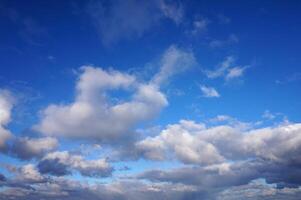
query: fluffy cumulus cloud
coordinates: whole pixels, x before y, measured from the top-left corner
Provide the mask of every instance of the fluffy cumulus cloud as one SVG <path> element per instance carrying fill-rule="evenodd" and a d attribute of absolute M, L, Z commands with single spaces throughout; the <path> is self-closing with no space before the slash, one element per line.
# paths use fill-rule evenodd
<path fill-rule="evenodd" d="M 191 121 L 181 120 L 180 124 L 170 125 L 166 129 L 162 131 L 160 135 L 153 138 L 149 137 L 137 143 L 138 152 L 139 151 L 148 158 L 153 159 L 163 159 L 167 157 L 170 153 L 183 162 L 186 163 L 213 164 L 212 163 L 220 162 L 224 159 L 219 153 L 217 149 L 210 143 L 200 140 L 196 140 L 195 133 L 198 131 L 204 130 L 205 126 L 202 124 L 197 124 Z"/>
<path fill-rule="evenodd" d="M 13 140 L 11 145 L 9 149 L 10 153 L 16 156 L 21 159 L 27 160 L 33 158 L 37 158 L 42 157 L 45 153 L 55 149 L 58 145 L 58 143 L 57 139 L 49 137 L 41 138 L 37 138 L 19 137 L 15 137 Z"/>
<path fill-rule="evenodd" d="M 153 27 L 159 24 L 162 19 L 170 19 L 178 24 L 182 21 L 184 13 L 182 5 L 179 3 L 163 0 L 146 1 L 132 0 L 126 1 L 118 0 L 116 1 L 108 1 L 104 2 L 100 1 L 91 1 L 86 10 L 88 14 L 91 18 L 93 23 L 98 31 L 100 35 L 101 40 L 104 45 L 111 45 L 123 39 L 139 38 Z"/>
<path fill-rule="evenodd" d="M 88 160 L 84 159 L 84 157 L 80 155 L 73 155 L 66 151 L 61 152 L 53 152 L 48 154 L 39 162 L 38 167 L 39 171 L 43 174 L 49 174 L 57 176 L 61 176 L 71 174 L 73 170 L 80 172 L 83 176 L 98 177 L 105 177 L 110 176 L 113 170 L 112 166 L 108 163 L 106 159 Z"/>
<path fill-rule="evenodd" d="M 276 127 L 270 127 L 257 129 L 243 130 L 241 126 L 222 125 L 206 128 L 204 124 L 199 124 L 193 121 L 181 120 L 179 124 L 170 125 L 157 136 L 153 137 L 149 137 L 137 143 L 138 149 L 145 153 L 146 157 L 155 158 L 164 158 L 168 152 L 174 153 L 176 157 L 185 162 L 186 161 L 197 164 L 216 164 L 228 160 L 236 160 L 252 158 L 259 158 L 281 163 L 288 163 L 301 164 L 301 159 L 297 156 L 301 149 L 301 139 L 300 135 L 301 129 L 301 124 L 294 124 L 280 125 Z M 156 156 L 146 156 L 149 155 L 156 155 L 156 152 L 160 154 Z"/>
<path fill-rule="evenodd" d="M 0 89 L 0 150 L 4 148 L 5 148 L 5 144 L 7 140 L 11 137 L 11 132 L 4 127 L 10 122 L 11 118 L 11 111 L 13 107 L 13 104 L 14 100 L 12 96 L 9 91 Z"/>
<path fill-rule="evenodd" d="M 137 143 L 137 150 L 146 158 L 156 160 L 171 159 L 175 159 L 187 164 L 193 164 L 194 166 L 165 172 L 163 171 L 151 171 L 146 173 L 141 177 L 146 177 L 151 180 L 165 181 L 169 181 L 186 184 L 193 184 L 198 185 L 207 184 L 211 187 L 215 187 L 215 184 L 221 184 L 224 179 L 226 182 L 224 186 L 245 184 L 254 179 L 259 178 L 264 178 L 270 183 L 293 185 L 300 186 L 301 170 L 300 172 L 301 160 L 299 155 L 301 150 L 301 124 L 284 124 L 274 127 L 244 130 L 238 126 L 223 125 L 206 128 L 203 124 L 183 120 L 178 124 L 170 125 L 157 136 L 153 137 L 149 137 Z"/>
<path fill-rule="evenodd" d="M 37 138 L 21 137 L 13 135 L 5 126 L 11 121 L 11 112 L 16 101 L 16 100 L 13 96 L 10 91 L 6 90 L 0 90 L 0 148 L 1 152 L 6 154 L 15 156 L 21 159 L 27 160 L 33 158 L 41 157 L 45 153 L 54 149 L 58 146 L 58 141 L 54 138 L 47 137 L 45 138 Z"/>
<path fill-rule="evenodd" d="M 163 54 L 159 72 L 151 79 L 149 83 L 138 82 L 135 76 L 125 73 L 113 70 L 107 70 L 90 66 L 85 66 L 81 68 L 81 74 L 76 84 L 76 95 L 74 102 L 65 105 L 59 104 L 54 104 L 47 107 L 42 113 L 41 122 L 35 126 L 35 129 L 49 136 L 62 136 L 71 138 L 94 139 L 106 142 L 116 142 L 121 138 L 129 140 L 133 135 L 135 126 L 144 121 L 152 119 L 155 116 L 168 104 L 166 97 L 160 90 L 160 84 L 167 79 L 190 66 L 195 62 L 193 54 L 172 46 Z M 110 95 L 111 90 L 124 90 L 130 94 L 129 100 L 125 100 L 115 103 L 111 102 Z"/>
<path fill-rule="evenodd" d="M 43 182 L 44 178 L 39 172 L 33 164 L 26 164 L 18 169 L 17 174 L 18 176 L 16 177 L 18 181 L 23 182 L 32 183 L 36 183 Z"/>
<path fill-rule="evenodd" d="M 165 95 L 159 91 L 159 88 L 154 85 L 137 83 L 134 77 L 130 75 L 116 71 L 106 71 L 101 68 L 97 68 L 89 66 L 85 66 L 81 68 L 82 72 L 77 83 L 76 88 L 77 94 L 73 103 L 66 105 L 50 105 L 42 112 L 42 120 L 35 128 L 45 134 L 53 136 L 61 136 L 77 138 L 105 140 L 114 140 L 122 137 L 129 136 L 134 126 L 138 123 L 151 118 L 155 116 L 163 107 L 167 105 L 167 101 Z M 112 104 L 108 96 L 109 90 L 119 89 L 134 90 L 131 100 Z"/>

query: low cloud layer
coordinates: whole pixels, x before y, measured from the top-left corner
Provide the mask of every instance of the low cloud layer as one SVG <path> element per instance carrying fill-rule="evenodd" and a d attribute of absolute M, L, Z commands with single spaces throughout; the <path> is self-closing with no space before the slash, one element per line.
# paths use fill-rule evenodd
<path fill-rule="evenodd" d="M 48 154 L 39 162 L 38 167 L 39 171 L 44 174 L 49 174 L 57 176 L 61 176 L 71 174 L 73 170 L 80 172 L 83 176 L 98 177 L 104 177 L 111 176 L 113 169 L 111 165 L 104 159 L 90 160 L 86 160 L 80 155 L 72 155 L 66 151 L 61 152 L 53 152 Z"/>
<path fill-rule="evenodd" d="M 164 159 L 171 155 L 183 162 L 202 165 L 217 164 L 227 161 L 231 161 L 254 158 L 258 158 L 278 163 L 300 165 L 301 163 L 300 157 L 298 156 L 301 150 L 301 139 L 300 135 L 301 129 L 301 124 L 285 124 L 274 127 L 270 127 L 255 129 L 251 129 L 243 130 L 246 128 L 240 126 L 222 125 L 207 128 L 204 123 L 197 123 L 193 121 L 182 120 L 177 124 L 168 125 L 158 136 L 153 137 L 149 137 L 137 143 L 137 147 L 147 158 L 154 159 Z"/>

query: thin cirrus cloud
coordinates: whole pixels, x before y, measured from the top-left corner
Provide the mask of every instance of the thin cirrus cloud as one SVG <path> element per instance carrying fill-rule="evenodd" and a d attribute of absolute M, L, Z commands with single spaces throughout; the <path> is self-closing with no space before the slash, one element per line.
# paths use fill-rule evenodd
<path fill-rule="evenodd" d="M 220 95 L 215 88 L 203 85 L 201 85 L 200 88 L 201 92 L 202 90 L 203 96 L 204 97 L 210 98 L 215 97 L 220 97 Z"/>
<path fill-rule="evenodd" d="M 220 63 L 219 64 L 216 69 L 212 70 L 204 70 L 205 75 L 210 79 L 220 78 L 221 77 L 225 79 L 225 81 L 228 81 L 239 78 L 243 76 L 246 69 L 250 67 L 250 66 L 247 65 L 243 66 L 235 66 L 235 58 L 232 56 L 228 56 Z"/>
<path fill-rule="evenodd" d="M 184 15 L 184 11 L 181 3 L 173 2 L 162 0 L 148 1 L 144 1 L 132 0 L 126 1 L 118 0 L 113 3 L 97 1 L 91 1 L 88 5 L 86 11 L 89 16 L 90 16 L 95 27 L 98 30 L 102 43 L 107 46 L 114 44 L 123 39 L 139 38 L 140 37 L 151 28 L 157 25 L 161 20 L 165 18 L 170 19 L 177 24 L 181 23 Z"/>

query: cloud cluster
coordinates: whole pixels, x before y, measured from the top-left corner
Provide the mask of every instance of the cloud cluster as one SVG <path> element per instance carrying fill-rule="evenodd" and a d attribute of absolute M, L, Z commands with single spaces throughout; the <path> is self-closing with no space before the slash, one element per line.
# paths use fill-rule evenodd
<path fill-rule="evenodd" d="M 46 153 L 54 149 L 58 146 L 58 141 L 54 138 L 49 137 L 41 138 L 34 138 L 15 136 L 7 129 L 5 127 L 11 120 L 11 112 L 13 108 L 15 101 L 16 101 L 12 94 L 7 90 L 0 90 L 0 152 L 17 157 L 23 160 L 28 160 L 33 158 L 37 158 L 42 156 Z"/>
<path fill-rule="evenodd" d="M 30 159 L 34 157 L 38 157 L 43 155 L 46 152 L 56 148 L 59 142 L 54 138 L 47 137 L 45 138 L 39 138 L 17 137 L 13 136 L 10 131 L 4 128 L 10 121 L 11 116 L 11 112 L 13 105 L 14 99 L 8 91 L 1 91 L 0 96 L 0 149 L 5 152 L 12 154 L 22 159 Z M 9 140 L 10 144 L 6 144 Z"/>
<path fill-rule="evenodd" d="M 237 126 L 223 125 L 206 128 L 204 124 L 200 124 L 193 121 L 182 120 L 177 124 L 169 125 L 157 136 L 153 137 L 149 137 L 137 143 L 137 147 L 139 151 L 143 152 L 144 156 L 151 159 L 161 158 L 162 159 L 168 156 L 173 155 L 182 162 L 203 165 L 216 164 L 231 160 L 233 161 L 237 160 L 255 158 L 264 159 L 283 164 L 301 164 L 301 160 L 298 155 L 301 150 L 301 124 L 290 124 L 280 125 L 276 127 L 269 127 L 257 129 L 243 130 L 241 126 Z"/>
<path fill-rule="evenodd" d="M 23 184 L 11 185 L 3 189 L 0 198 L 2 200 L 12 198 L 23 200 L 28 199 L 42 199 L 49 200 L 47 199 L 74 200 L 86 199 L 95 200 L 124 200 L 129 199 L 136 200 L 143 199 L 147 200 L 156 199 L 194 200 L 205 199 L 258 199 L 277 199 L 282 200 L 286 199 L 297 200 L 301 192 L 300 188 L 285 188 L 281 189 L 270 185 L 260 183 L 259 181 L 239 186 L 234 186 L 227 189 L 217 189 L 213 188 L 208 191 L 196 186 L 172 183 L 155 183 L 149 184 L 142 181 L 135 180 L 127 181 L 119 181 L 107 184 L 93 184 L 83 183 L 62 178 L 55 178 L 48 182 L 43 182 L 32 184 L 30 188 Z"/>
<path fill-rule="evenodd" d="M 83 176 L 98 177 L 104 177 L 111 176 L 113 170 L 112 166 L 108 163 L 106 159 L 88 160 L 84 159 L 84 157 L 80 155 L 73 155 L 66 151 L 60 152 L 52 152 L 48 154 L 42 159 L 39 161 L 38 168 L 41 174 L 50 174 L 56 176 L 61 176 L 71 174 L 73 170 L 80 172 Z"/>
<path fill-rule="evenodd" d="M 18 137 L 15 137 L 13 140 L 11 145 L 9 149 L 10 153 L 19 158 L 24 160 L 28 160 L 34 158 L 39 158 L 43 156 L 46 153 L 57 148 L 58 144 L 58 143 L 57 139 L 49 137 L 39 138 Z"/>

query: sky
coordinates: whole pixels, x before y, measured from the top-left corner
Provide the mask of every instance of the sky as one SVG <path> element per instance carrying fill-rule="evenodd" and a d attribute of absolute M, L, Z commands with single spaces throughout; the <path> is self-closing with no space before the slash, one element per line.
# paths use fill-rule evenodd
<path fill-rule="evenodd" d="M 221 200 L 244 199 L 298 199 L 301 194 L 301 55 L 301 13 L 301 2 L 292 0 L 287 1 L 269 0 L 262 1 L 156 0 L 149 1 L 137 0 L 90 0 L 42 1 L 0 0 L 0 200 L 16 199 L 74 200 L 78 199 L 103 200 L 128 199 Z"/>

